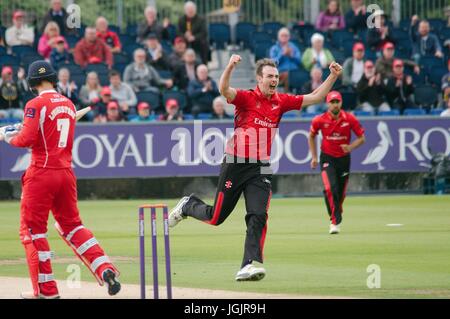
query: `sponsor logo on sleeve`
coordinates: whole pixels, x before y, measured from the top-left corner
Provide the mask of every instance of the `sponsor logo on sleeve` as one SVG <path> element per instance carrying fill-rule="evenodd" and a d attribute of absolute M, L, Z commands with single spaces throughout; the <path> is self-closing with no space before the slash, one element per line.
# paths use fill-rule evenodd
<path fill-rule="evenodd" d="M 36 113 L 36 109 L 34 108 L 27 108 L 25 113 L 25 117 L 32 118 L 34 118 Z"/>

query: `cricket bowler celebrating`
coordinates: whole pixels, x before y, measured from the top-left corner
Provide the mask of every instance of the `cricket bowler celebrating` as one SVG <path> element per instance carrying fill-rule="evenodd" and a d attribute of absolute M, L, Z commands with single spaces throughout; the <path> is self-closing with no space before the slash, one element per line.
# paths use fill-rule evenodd
<path fill-rule="evenodd" d="M 49 211 L 51 210 L 56 221 L 55 226 L 62 237 L 91 271 L 101 285 L 106 282 L 110 296 L 117 294 L 121 287 L 117 280 L 118 272 L 104 252 L 92 232 L 83 226 L 77 206 L 76 178 L 72 169 L 72 150 L 76 120 L 76 108 L 70 100 L 55 91 L 58 76 L 50 64 L 44 61 L 35 61 L 29 67 L 27 78 L 30 88 L 39 95 L 25 105 L 23 126 L 6 127 L 0 131 L 3 140 L 15 147 L 31 148 L 32 152 L 31 164 L 22 177 L 22 194 L 20 214 L 20 238 L 25 250 L 33 291 L 29 293 L 21 293 L 24 299 L 50 299 L 59 298 L 58 289 L 52 272 L 51 261 L 54 255 L 47 240 L 47 227 Z"/>
<path fill-rule="evenodd" d="M 271 145 L 283 113 L 293 110 L 299 110 L 303 107 L 321 102 L 329 91 L 342 71 L 342 67 L 338 64 L 333 62 L 330 66 L 330 75 L 323 84 L 310 94 L 304 95 L 294 95 L 277 93 L 277 87 L 279 83 L 279 73 L 275 63 L 269 59 L 259 60 L 256 64 L 256 74 L 257 86 L 250 90 L 243 90 L 230 87 L 229 83 L 232 71 L 241 60 L 240 55 L 232 55 L 220 79 L 220 91 L 229 103 L 235 104 L 235 129 L 233 137 L 227 142 L 226 153 L 222 164 L 214 206 L 208 205 L 194 195 L 183 197 L 171 213 L 169 217 L 169 224 L 172 228 L 183 219 L 189 216 L 213 225 L 220 225 L 232 212 L 242 193 L 244 193 L 247 213 L 245 219 L 247 227 L 243 260 L 240 269 L 235 277 L 236 281 L 257 281 L 263 279 L 265 275 L 265 268 L 254 266 L 253 261 L 263 263 L 263 251 L 267 228 L 268 210 L 272 192 L 271 188 L 270 155 Z"/>

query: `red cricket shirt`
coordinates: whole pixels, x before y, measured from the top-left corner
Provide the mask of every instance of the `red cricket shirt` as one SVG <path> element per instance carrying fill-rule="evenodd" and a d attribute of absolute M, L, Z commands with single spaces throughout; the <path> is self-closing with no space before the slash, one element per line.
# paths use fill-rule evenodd
<path fill-rule="evenodd" d="M 40 95 L 27 103 L 24 112 L 24 116 L 23 127 L 19 134 L 11 140 L 10 144 L 17 147 L 32 148 L 32 153 L 31 166 L 56 169 L 61 168 L 70 168 L 72 159 L 72 150 L 76 120 L 76 109 L 73 103 L 69 99 L 53 90 L 48 90 L 40 93 Z"/>
<path fill-rule="evenodd" d="M 235 117 L 234 134 L 232 138 L 228 140 L 225 153 L 243 158 L 248 158 L 260 160 L 270 160 L 271 146 L 283 113 L 293 110 L 300 110 L 303 102 L 303 96 L 280 93 L 276 93 L 269 99 L 262 94 L 258 87 L 254 89 L 246 90 L 237 90 L 237 94 L 233 101 L 227 101 L 235 106 Z"/>
<path fill-rule="evenodd" d="M 120 40 L 118 36 L 115 32 L 109 30 L 104 33 L 97 32 L 97 37 L 103 40 L 106 44 L 112 48 L 118 47 L 121 48 L 121 45 Z"/>
<path fill-rule="evenodd" d="M 356 117 L 352 114 L 341 110 L 336 121 L 328 111 L 323 114 L 317 116 L 312 120 L 310 132 L 316 136 L 321 130 L 322 134 L 322 140 L 321 151 L 324 153 L 334 157 L 342 157 L 348 155 L 342 149 L 340 145 L 346 144 L 350 144 L 351 140 L 351 130 L 359 137 L 364 134 L 364 130 Z"/>

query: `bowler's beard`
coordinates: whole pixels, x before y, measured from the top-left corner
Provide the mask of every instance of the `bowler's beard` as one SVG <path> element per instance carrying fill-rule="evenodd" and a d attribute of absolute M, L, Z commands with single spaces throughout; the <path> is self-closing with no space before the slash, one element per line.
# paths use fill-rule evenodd
<path fill-rule="evenodd" d="M 331 110 L 331 112 L 332 114 L 337 116 L 338 114 L 339 116 L 340 110 L 341 109 L 335 109 Z"/>

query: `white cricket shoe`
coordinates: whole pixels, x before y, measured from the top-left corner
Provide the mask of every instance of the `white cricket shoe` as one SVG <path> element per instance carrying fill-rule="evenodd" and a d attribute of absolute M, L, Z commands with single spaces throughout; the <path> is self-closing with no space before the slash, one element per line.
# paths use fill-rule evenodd
<path fill-rule="evenodd" d="M 182 220 L 187 218 L 187 217 L 183 215 L 182 210 L 183 206 L 189 201 L 190 197 L 191 196 L 184 196 L 171 211 L 169 215 L 168 221 L 169 227 L 174 227 Z"/>
<path fill-rule="evenodd" d="M 37 296 L 32 292 L 22 292 L 21 294 L 21 298 L 24 299 L 60 299 L 60 297 L 58 294 L 54 295 L 48 296 L 42 294 L 38 294 Z"/>
<path fill-rule="evenodd" d="M 253 264 L 249 264 L 245 266 L 240 270 L 239 270 L 235 277 L 236 281 L 257 281 L 262 280 L 265 276 L 266 273 L 264 268 L 260 267 L 255 267 Z"/>
<path fill-rule="evenodd" d="M 336 234 L 340 233 L 340 229 L 339 225 L 330 224 L 330 227 L 329 234 Z"/>

